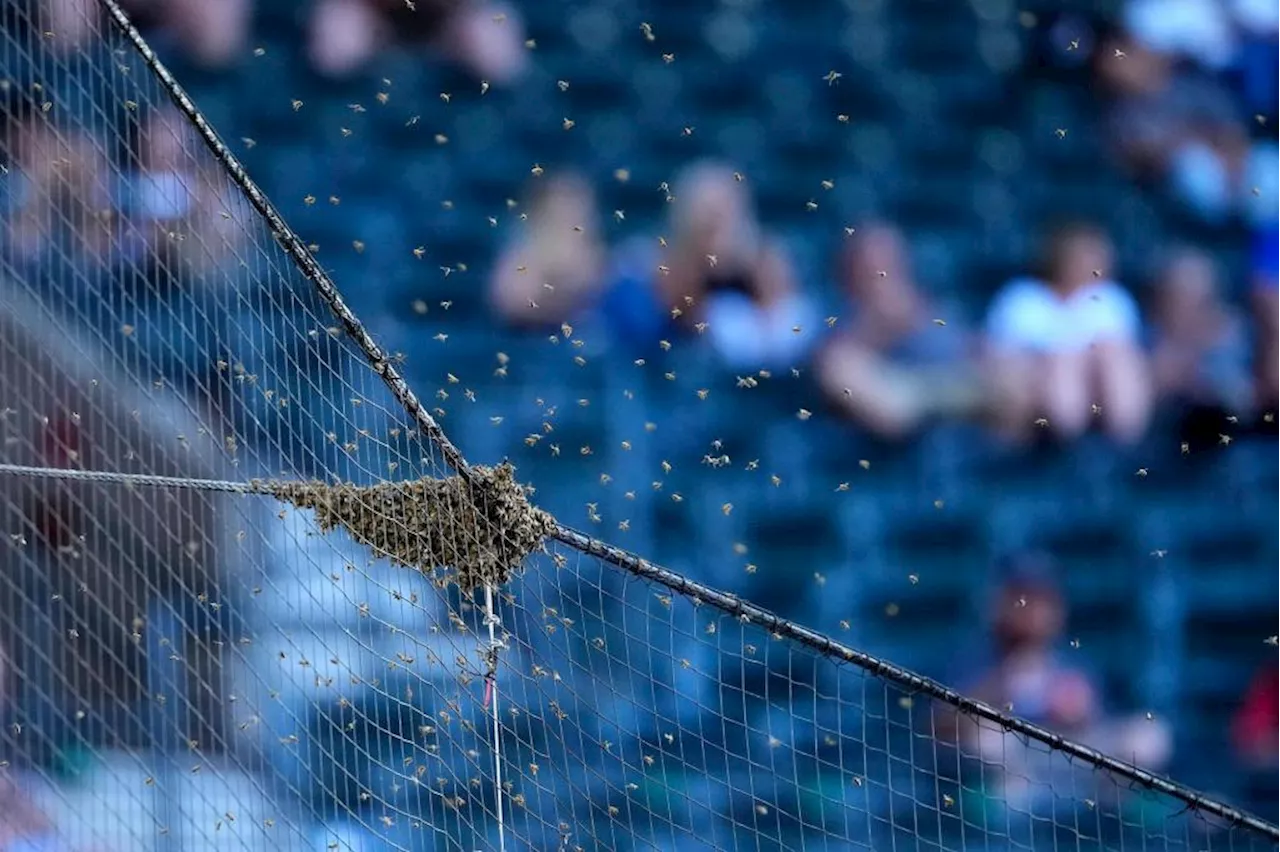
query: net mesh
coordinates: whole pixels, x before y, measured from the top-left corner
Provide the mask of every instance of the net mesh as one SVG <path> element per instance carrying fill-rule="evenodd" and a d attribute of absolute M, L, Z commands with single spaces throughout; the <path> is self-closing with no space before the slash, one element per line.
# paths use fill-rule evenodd
<path fill-rule="evenodd" d="M 126 474 L 112 482 L 0 475 L 0 849 L 249 849 L 1275 849 L 1275 830 L 977 706 L 920 680 L 576 535 L 531 509 L 507 472 L 460 468 L 426 416 L 445 416 L 447 390 L 422 409 L 389 372 L 366 333 L 335 307 L 315 268 L 213 153 L 130 34 L 94 3 L 74 4 L 77 38 L 55 30 L 47 4 L 0 0 L 0 206 L 0 464 Z M 259 482 L 284 500 L 207 485 Z M 183 478 L 182 485 L 131 480 L 129 474 Z"/>

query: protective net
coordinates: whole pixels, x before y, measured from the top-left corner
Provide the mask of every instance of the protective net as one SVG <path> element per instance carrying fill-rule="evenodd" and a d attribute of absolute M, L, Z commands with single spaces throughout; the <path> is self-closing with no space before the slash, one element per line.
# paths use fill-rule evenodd
<path fill-rule="evenodd" d="M 400 380 L 395 363 L 351 316 L 310 254 L 252 187 L 113 5 L 0 1 L 0 199 L 4 212 L 0 277 L 0 766 L 0 849 L 950 849 L 1274 850 L 1275 828 L 571 531 L 535 507 L 510 466 L 468 468 L 437 428 L 467 389 L 448 384 L 424 407 Z M 43 16 L 55 5 L 78 26 L 74 39 Z"/>

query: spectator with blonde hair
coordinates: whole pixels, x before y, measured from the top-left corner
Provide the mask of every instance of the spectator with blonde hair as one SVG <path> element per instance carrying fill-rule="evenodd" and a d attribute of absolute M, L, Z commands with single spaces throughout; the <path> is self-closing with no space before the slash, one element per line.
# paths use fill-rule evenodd
<path fill-rule="evenodd" d="M 594 190 L 580 175 L 570 173 L 538 179 L 535 184 L 517 232 L 499 254 L 490 284 L 490 301 L 497 314 L 510 324 L 524 327 L 554 325 L 571 320 L 591 303 L 601 285 L 605 250 L 601 239 Z"/>
<path fill-rule="evenodd" d="M 665 238 L 654 285 L 660 301 L 685 326 L 705 333 L 719 356 L 731 365 L 748 367 L 789 366 L 802 356 L 812 338 L 813 307 L 800 289 L 792 261 L 777 238 L 764 231 L 757 217 L 752 196 L 743 176 L 721 163 L 705 162 L 689 167 L 674 184 L 668 234 Z"/>

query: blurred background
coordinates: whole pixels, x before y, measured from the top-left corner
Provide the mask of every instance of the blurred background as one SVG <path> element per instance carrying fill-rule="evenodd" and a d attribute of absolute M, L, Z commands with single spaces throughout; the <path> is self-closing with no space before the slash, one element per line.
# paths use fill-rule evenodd
<path fill-rule="evenodd" d="M 1276 818 L 1277 560 L 1277 8 L 1256 0 L 682 0 L 485 3 L 461 0 L 132 0 L 125 6 L 219 133 L 331 274 L 354 309 L 472 462 L 513 461 L 541 505 L 572 525 L 873 653 Z M 6 276 L 63 274 L 90 304 L 120 289 L 115 254 L 149 258 L 174 278 L 247 262 L 243 251 L 193 253 L 145 236 L 181 226 L 202 246 L 216 243 L 219 198 L 184 167 L 198 141 L 162 108 L 118 150 L 59 137 L 64 168 L 39 169 L 54 142 L 40 137 L 40 98 L 9 84 L 0 143 L 6 177 L 0 184 Z M 5 5 L 12 44 L 40 42 L 34 20 L 72 57 L 94 36 L 90 0 Z M 141 321 L 161 380 L 216 410 L 201 342 Z M 57 197 L 53 184 L 135 227 L 74 229 L 55 250 L 32 199 Z M 293 469 L 317 473 L 323 426 L 296 422 Z M 327 364 L 299 357 L 291 367 L 321 375 Z M 235 321 L 246 336 L 262 312 L 248 309 Z"/>

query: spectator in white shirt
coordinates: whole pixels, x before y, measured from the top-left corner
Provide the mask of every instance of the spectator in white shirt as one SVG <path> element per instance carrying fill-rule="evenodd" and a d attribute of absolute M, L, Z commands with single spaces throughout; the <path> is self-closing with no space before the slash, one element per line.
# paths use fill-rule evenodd
<path fill-rule="evenodd" d="M 987 319 L 988 364 L 998 402 L 995 410 L 1002 429 L 1011 439 L 1025 439 L 1036 424 L 1046 427 L 1061 440 L 1075 439 L 1097 419 L 1106 433 L 1121 443 L 1129 443 L 1143 436 L 1149 417 L 1153 392 L 1141 346 L 1141 321 L 1135 300 L 1124 288 L 1112 280 L 1112 249 L 1108 236 L 1095 226 L 1077 223 L 1059 228 L 1048 237 L 1041 275 L 1015 278 L 997 294 Z"/>

